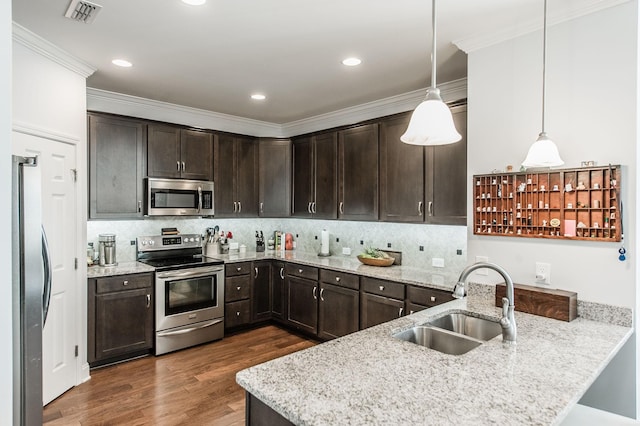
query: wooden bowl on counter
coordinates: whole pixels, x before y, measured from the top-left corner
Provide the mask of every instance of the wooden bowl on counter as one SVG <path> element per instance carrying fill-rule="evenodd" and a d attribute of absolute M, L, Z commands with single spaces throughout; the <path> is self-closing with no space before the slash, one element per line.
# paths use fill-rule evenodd
<path fill-rule="evenodd" d="M 384 267 L 389 266 L 393 264 L 395 259 L 393 258 L 375 258 L 363 257 L 359 254 L 357 257 L 360 262 L 366 265 L 375 266 L 379 266 Z"/>

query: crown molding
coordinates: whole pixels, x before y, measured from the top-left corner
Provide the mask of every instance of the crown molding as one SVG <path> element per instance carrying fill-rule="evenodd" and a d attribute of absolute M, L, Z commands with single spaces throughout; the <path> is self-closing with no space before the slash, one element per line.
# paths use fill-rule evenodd
<path fill-rule="evenodd" d="M 509 27 L 504 27 L 496 31 L 478 33 L 462 39 L 454 40 L 453 44 L 463 51 L 468 54 L 475 51 L 540 30 L 543 28 L 542 10 L 540 16 L 536 17 L 520 24 Z M 575 2 L 559 2 L 554 7 L 552 11 L 548 11 L 547 24 L 551 26 L 568 21 L 631 1 L 632 0 L 586 0 L 578 7 L 574 7 Z"/>
<path fill-rule="evenodd" d="M 15 132 L 28 135 L 73 145 L 78 145 L 82 141 L 78 137 L 68 134 L 61 133 L 54 130 L 36 126 L 30 123 L 22 122 L 13 120 L 12 129 Z"/>
<path fill-rule="evenodd" d="M 84 78 L 88 77 L 94 73 L 96 69 L 90 65 L 67 52 L 15 22 L 12 22 L 12 36 L 13 40 L 34 52 L 78 74 Z"/>
<path fill-rule="evenodd" d="M 225 114 L 139 97 L 92 88 L 87 88 L 87 110 L 98 111 L 191 126 L 201 128 L 261 137 L 284 137 L 281 133 L 281 126 L 277 124 Z"/>
<path fill-rule="evenodd" d="M 87 109 L 91 110 L 197 127 L 260 137 L 289 137 L 350 124 L 414 109 L 424 99 L 426 88 L 304 119 L 282 124 L 272 123 L 204 110 L 93 88 L 87 88 Z M 444 83 L 438 86 L 444 101 L 448 102 L 466 98 L 467 94 L 467 78 Z"/>
<path fill-rule="evenodd" d="M 355 123 L 384 116 L 412 110 L 424 100 L 427 88 L 423 88 L 410 92 L 339 110 L 291 122 L 282 125 L 282 132 L 285 137 L 289 137 Z M 467 97 L 467 79 L 463 78 L 437 85 L 441 92 L 441 96 L 445 102 L 456 101 Z"/>

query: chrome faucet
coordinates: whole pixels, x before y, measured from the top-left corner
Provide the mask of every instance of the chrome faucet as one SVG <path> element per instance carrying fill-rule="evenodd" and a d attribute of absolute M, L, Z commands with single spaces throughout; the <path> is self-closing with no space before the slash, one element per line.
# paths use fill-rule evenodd
<path fill-rule="evenodd" d="M 502 317 L 500 321 L 502 328 L 503 341 L 514 343 L 516 342 L 517 330 L 514 312 L 514 287 L 512 279 L 506 271 L 501 267 L 495 264 L 486 262 L 478 262 L 464 268 L 453 291 L 453 297 L 458 298 L 462 298 L 466 295 L 465 286 L 465 282 L 470 274 L 477 269 L 486 268 L 496 271 L 504 278 L 506 286 L 506 297 L 502 297 Z"/>

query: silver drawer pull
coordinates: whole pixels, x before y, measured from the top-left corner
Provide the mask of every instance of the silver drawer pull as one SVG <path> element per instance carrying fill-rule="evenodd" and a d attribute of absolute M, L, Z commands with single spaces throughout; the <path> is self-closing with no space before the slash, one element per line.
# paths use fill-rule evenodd
<path fill-rule="evenodd" d="M 150 294 L 147 294 L 146 297 L 146 307 L 149 308 L 150 308 L 151 302 L 151 298 Z"/>
<path fill-rule="evenodd" d="M 379 288 L 380 291 L 384 291 L 385 287 L 382 285 L 380 285 Z"/>
<path fill-rule="evenodd" d="M 314 300 L 315 299 L 317 299 L 316 292 L 317 292 L 317 288 L 315 285 L 313 288 L 313 292 L 312 292 Z"/>
<path fill-rule="evenodd" d="M 435 296 L 431 296 L 430 299 L 431 302 L 436 302 L 436 298 Z"/>
<path fill-rule="evenodd" d="M 237 290 L 240 291 L 241 290 L 241 286 L 237 286 Z"/>
<path fill-rule="evenodd" d="M 338 282 L 340 282 L 340 277 L 335 277 L 335 281 Z"/>
<path fill-rule="evenodd" d="M 129 282 L 128 280 L 124 280 L 123 283 L 124 286 L 126 286 L 130 283 Z"/>
<path fill-rule="evenodd" d="M 399 317 L 401 317 L 403 313 L 403 309 L 402 306 L 399 310 L 398 318 Z"/>
<path fill-rule="evenodd" d="M 303 273 L 303 269 L 298 269 L 298 273 L 301 273 L 299 274 Z"/>
<path fill-rule="evenodd" d="M 283 279 L 285 278 L 284 276 L 284 269 L 282 266 L 280 269 L 280 275 L 281 279 L 285 280 Z"/>
<path fill-rule="evenodd" d="M 238 310 L 236 313 L 237 316 L 240 316 L 240 312 Z"/>
<path fill-rule="evenodd" d="M 242 271 L 242 267 L 237 267 L 237 272 L 238 272 Z"/>

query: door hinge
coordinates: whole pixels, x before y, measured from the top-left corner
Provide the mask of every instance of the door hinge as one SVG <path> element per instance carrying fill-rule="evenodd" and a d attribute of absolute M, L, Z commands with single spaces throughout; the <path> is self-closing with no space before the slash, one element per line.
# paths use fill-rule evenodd
<path fill-rule="evenodd" d="M 77 182 L 77 177 L 78 173 L 77 169 L 71 169 L 71 171 L 74 183 L 75 182 Z"/>
<path fill-rule="evenodd" d="M 74 258 L 74 269 L 77 270 L 78 268 L 78 258 Z"/>
<path fill-rule="evenodd" d="M 75 345 L 75 357 L 78 357 L 79 355 L 79 349 L 78 345 Z"/>

